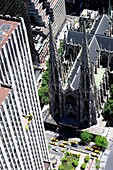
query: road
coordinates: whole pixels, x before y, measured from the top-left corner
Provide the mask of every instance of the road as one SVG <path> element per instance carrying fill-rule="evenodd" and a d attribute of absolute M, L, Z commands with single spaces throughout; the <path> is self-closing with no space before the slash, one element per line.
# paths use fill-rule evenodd
<path fill-rule="evenodd" d="M 105 169 L 106 170 L 111 170 L 112 168 L 110 167 L 113 167 L 113 147 L 112 145 L 111 151 L 106 164 Z"/>
<path fill-rule="evenodd" d="M 59 147 L 59 144 L 64 142 L 63 141 L 62 139 L 57 142 L 57 146 L 51 145 L 48 143 L 50 142 L 52 137 L 55 137 L 59 135 L 59 134 L 53 132 L 47 131 L 46 132 L 46 137 L 48 145 L 49 145 L 52 147 L 48 150 L 50 150 L 50 154 L 56 155 L 62 157 L 63 155 L 64 154 L 60 151 L 64 148 L 63 147 Z M 91 154 L 91 151 L 85 150 L 85 147 L 87 146 L 79 145 L 78 144 L 78 148 L 72 146 L 64 145 L 67 147 L 63 149 L 67 150 L 69 149 L 73 150 L 77 150 L 76 151 L 79 149 L 83 151 L 84 149 L 85 153 L 90 154 Z M 74 139 L 75 140 L 80 141 L 80 139 L 76 138 L 77 139 L 72 138 L 68 138 L 68 143 L 69 141 Z M 52 149 L 53 148 L 59 149 L 58 150 L 57 152 Z M 92 146 L 91 144 L 90 147 Z"/>

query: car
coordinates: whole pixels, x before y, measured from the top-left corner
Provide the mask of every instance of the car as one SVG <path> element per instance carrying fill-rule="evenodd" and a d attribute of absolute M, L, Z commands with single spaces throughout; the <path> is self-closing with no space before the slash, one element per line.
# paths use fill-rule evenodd
<path fill-rule="evenodd" d="M 96 157 L 97 157 L 97 153 L 92 152 L 91 155 L 91 156 Z"/>
<path fill-rule="evenodd" d="M 67 141 L 63 141 L 63 144 L 67 145 L 71 145 L 71 143 Z"/>
<path fill-rule="evenodd" d="M 88 146 L 86 146 L 85 149 L 91 151 L 93 151 L 93 148 L 91 148 Z"/>
<path fill-rule="evenodd" d="M 62 149 L 61 152 L 65 152 L 65 149 Z"/>
<path fill-rule="evenodd" d="M 65 148 L 67 147 L 62 143 L 60 143 L 59 146 Z"/>
<path fill-rule="evenodd" d="M 58 148 L 52 147 L 51 149 L 57 152 L 58 152 Z"/>
<path fill-rule="evenodd" d="M 98 150 L 94 150 L 94 152 L 100 154 L 100 151 Z"/>
<path fill-rule="evenodd" d="M 54 142 L 50 141 L 49 144 L 57 146 L 57 142 Z"/>
<path fill-rule="evenodd" d="M 83 152 L 85 151 L 82 149 L 77 149 L 78 151 Z"/>
<path fill-rule="evenodd" d="M 72 140 L 70 140 L 70 143 L 78 144 L 78 141 Z"/>
<path fill-rule="evenodd" d="M 78 144 L 71 143 L 71 147 L 72 146 L 77 148 L 78 146 Z"/>
<path fill-rule="evenodd" d="M 56 142 L 58 142 L 58 139 L 53 137 L 52 136 L 51 141 Z"/>
<path fill-rule="evenodd" d="M 101 148 L 96 145 L 93 145 L 92 148 L 94 149 L 101 150 Z"/>

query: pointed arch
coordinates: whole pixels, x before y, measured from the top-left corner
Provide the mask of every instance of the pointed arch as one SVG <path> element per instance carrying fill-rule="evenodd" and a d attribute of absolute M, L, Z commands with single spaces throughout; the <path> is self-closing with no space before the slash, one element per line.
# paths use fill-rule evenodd
<path fill-rule="evenodd" d="M 66 104 L 71 104 L 75 106 L 77 105 L 77 101 L 76 100 L 72 95 L 70 95 L 66 96 L 66 100 L 65 98 Z"/>
<path fill-rule="evenodd" d="M 72 119 L 77 119 L 76 115 L 72 112 L 70 112 L 67 114 L 67 118 Z"/>
<path fill-rule="evenodd" d="M 89 121 L 88 120 L 84 120 L 83 123 L 82 123 L 84 128 L 89 127 Z"/>
<path fill-rule="evenodd" d="M 105 55 L 102 55 L 102 60 L 103 62 L 107 62 L 108 60 L 108 59 L 107 55 L 103 54 Z"/>
<path fill-rule="evenodd" d="M 85 112 L 89 112 L 89 104 L 87 100 L 85 100 L 84 103 L 84 110 Z"/>

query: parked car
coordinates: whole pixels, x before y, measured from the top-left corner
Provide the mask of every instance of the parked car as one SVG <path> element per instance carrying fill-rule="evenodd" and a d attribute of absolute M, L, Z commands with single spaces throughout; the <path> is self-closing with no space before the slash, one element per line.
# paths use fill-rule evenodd
<path fill-rule="evenodd" d="M 101 148 L 96 145 L 93 145 L 92 148 L 94 149 L 101 150 Z"/>
<path fill-rule="evenodd" d="M 56 142 L 58 142 L 58 139 L 53 137 L 52 136 L 51 141 Z"/>
<path fill-rule="evenodd" d="M 59 146 L 65 148 L 67 147 L 62 143 L 60 143 Z"/>
<path fill-rule="evenodd" d="M 78 141 L 72 140 L 70 140 L 70 143 L 78 144 Z"/>
<path fill-rule="evenodd" d="M 97 153 L 92 152 L 91 155 L 91 156 L 96 157 L 97 157 Z"/>
<path fill-rule="evenodd" d="M 94 150 L 94 152 L 100 154 L 100 151 L 98 150 Z"/>
<path fill-rule="evenodd" d="M 88 146 L 86 146 L 85 149 L 90 151 L 94 151 L 92 150 L 94 149 Z"/>
<path fill-rule="evenodd" d="M 57 146 L 57 142 L 54 142 L 50 141 L 49 144 Z"/>
<path fill-rule="evenodd" d="M 52 147 L 51 149 L 57 152 L 58 152 L 58 148 Z"/>
<path fill-rule="evenodd" d="M 72 143 L 71 142 L 71 146 L 76 147 L 77 149 L 78 145 L 79 144 Z"/>
<path fill-rule="evenodd" d="M 71 143 L 67 141 L 63 141 L 63 144 L 67 145 L 71 145 Z"/>

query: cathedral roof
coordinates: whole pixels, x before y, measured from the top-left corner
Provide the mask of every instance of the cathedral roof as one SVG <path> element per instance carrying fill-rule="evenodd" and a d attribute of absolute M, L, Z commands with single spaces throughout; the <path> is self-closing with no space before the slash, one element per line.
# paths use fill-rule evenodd
<path fill-rule="evenodd" d="M 101 18 L 100 22 L 99 22 L 96 30 L 95 31 L 96 36 L 98 34 L 99 35 L 103 35 L 103 36 L 108 34 L 109 30 L 111 29 L 111 25 L 112 23 L 110 19 L 107 15 L 104 14 Z M 95 26 L 94 25 L 94 27 L 95 27 Z"/>
<path fill-rule="evenodd" d="M 88 46 L 89 50 L 90 61 L 94 63 L 96 60 L 97 53 L 99 52 L 101 48 L 104 49 L 108 50 L 113 51 L 113 38 L 108 35 L 111 27 L 111 21 L 108 16 L 104 14 L 104 15 L 99 17 L 98 20 L 96 18 L 92 31 L 89 33 L 87 33 Z M 79 58 L 74 64 L 71 76 L 70 77 L 71 86 L 74 91 L 75 88 L 75 90 L 79 88 L 80 76 L 80 56 Z M 83 32 L 79 32 L 70 30 L 68 31 L 67 40 L 67 44 L 78 44 L 82 46 L 83 42 L 83 38 L 84 34 Z M 82 51 L 81 54 L 82 56 Z"/>

